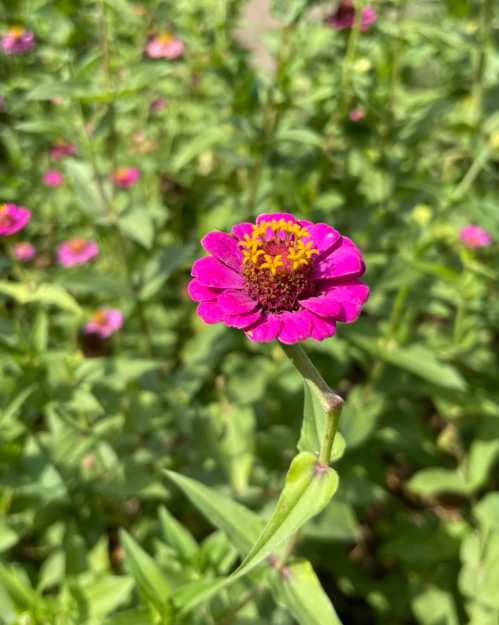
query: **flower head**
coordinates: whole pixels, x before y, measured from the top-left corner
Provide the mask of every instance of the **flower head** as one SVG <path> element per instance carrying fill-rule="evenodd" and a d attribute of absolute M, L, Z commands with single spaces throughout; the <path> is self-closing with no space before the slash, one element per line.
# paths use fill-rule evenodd
<path fill-rule="evenodd" d="M 356 122 L 360 121 L 365 118 L 365 113 L 366 115 L 364 108 L 359 106 L 351 110 L 349 114 L 349 118 L 352 122 Z"/>
<path fill-rule="evenodd" d="M 108 308 L 103 308 L 97 310 L 92 316 L 90 320 L 85 324 L 84 329 L 85 333 L 90 334 L 90 333 L 99 335 L 102 338 L 107 338 L 122 327 L 123 323 L 123 314 L 120 309 Z"/>
<path fill-rule="evenodd" d="M 127 188 L 132 186 L 139 180 L 140 176 L 140 172 L 137 168 L 131 167 L 123 167 L 119 168 L 113 173 L 112 178 L 116 186 L 123 188 Z"/>
<path fill-rule="evenodd" d="M 68 143 L 63 140 L 57 140 L 50 150 L 50 157 L 54 160 L 59 160 L 66 156 L 73 156 L 76 152 L 76 146 L 72 143 Z"/>
<path fill-rule="evenodd" d="M 460 229 L 459 236 L 460 240 L 468 247 L 473 249 L 487 246 L 492 243 L 492 238 L 489 232 L 479 226 L 472 224 Z"/>
<path fill-rule="evenodd" d="M 357 279 L 365 272 L 361 253 L 353 243 L 327 224 L 300 220 L 287 213 L 261 214 L 256 220 L 256 224 L 244 223 L 234 226 L 230 234 L 223 232 L 211 232 L 202 239 L 202 245 L 209 255 L 195 261 L 192 268 L 193 279 L 188 286 L 189 296 L 198 303 L 197 313 L 207 323 L 223 322 L 226 326 L 242 329 L 251 341 L 265 342 L 277 339 L 284 343 L 291 344 L 310 338 L 322 340 L 335 334 L 336 322 L 350 323 L 356 320 L 369 293 L 368 287 Z"/>
<path fill-rule="evenodd" d="M 32 243 L 28 242 L 18 242 L 14 247 L 14 256 L 18 261 L 23 262 L 27 262 L 31 260 L 35 257 L 36 253 L 36 249 Z"/>
<path fill-rule="evenodd" d="M 61 171 L 55 170 L 47 170 L 43 175 L 42 180 L 44 184 L 49 187 L 58 187 L 62 185 L 64 180 L 64 176 Z"/>
<path fill-rule="evenodd" d="M 329 26 L 337 30 L 351 29 L 355 22 L 355 13 L 356 9 L 353 5 L 353 0 L 342 0 L 339 5 L 336 11 L 330 15 L 325 19 L 325 23 Z M 368 30 L 372 24 L 376 21 L 377 17 L 375 9 L 370 6 L 365 6 L 362 10 L 359 28 L 363 32 Z"/>
<path fill-rule="evenodd" d="M 32 213 L 26 208 L 9 203 L 0 204 L 0 236 L 9 236 L 21 230 L 29 223 Z"/>
<path fill-rule="evenodd" d="M 29 51 L 34 47 L 35 39 L 33 32 L 26 30 L 21 27 L 12 27 L 1 37 L 1 46 L 4 53 L 8 55 L 13 55 L 25 53 Z"/>
<path fill-rule="evenodd" d="M 145 47 L 145 53 L 148 57 L 153 59 L 164 58 L 170 60 L 176 59 L 182 56 L 184 52 L 184 45 L 182 41 L 167 31 L 150 38 Z"/>
<path fill-rule="evenodd" d="M 149 111 L 151 114 L 158 113 L 165 109 L 167 105 L 167 100 L 163 97 L 158 97 L 153 100 L 150 103 L 149 107 Z"/>
<path fill-rule="evenodd" d="M 76 238 L 62 242 L 57 249 L 57 257 L 59 264 L 65 267 L 69 267 L 86 263 L 87 262 L 95 257 L 99 254 L 99 248 L 96 242 L 80 238 Z"/>

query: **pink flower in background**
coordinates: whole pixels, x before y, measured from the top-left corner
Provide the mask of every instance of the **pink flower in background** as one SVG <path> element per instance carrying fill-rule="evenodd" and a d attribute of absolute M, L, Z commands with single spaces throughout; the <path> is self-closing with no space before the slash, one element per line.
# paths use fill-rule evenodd
<path fill-rule="evenodd" d="M 471 224 L 460 229 L 459 236 L 460 240 L 468 247 L 473 249 L 487 246 L 491 244 L 492 238 L 489 232 L 479 226 Z"/>
<path fill-rule="evenodd" d="M 209 255 L 194 261 L 191 274 L 193 278 L 187 288 L 190 298 L 198 303 L 197 313 L 207 323 L 223 323 L 227 326 L 243 329 L 248 339 L 258 342 L 267 342 L 277 338 L 283 343 L 292 344 L 310 338 L 322 340 L 335 334 L 336 322 L 351 323 L 357 319 L 369 293 L 368 287 L 358 280 L 365 270 L 361 253 L 351 241 L 327 224 L 298 220 L 289 213 L 261 214 L 254 223 L 242 223 L 234 226 L 230 234 L 218 231 L 208 233 L 200 242 Z"/>
<path fill-rule="evenodd" d="M 21 230 L 29 223 L 32 213 L 26 208 L 9 203 L 0 204 L 0 236 L 9 236 Z"/>
<path fill-rule="evenodd" d="M 64 180 L 64 176 L 61 171 L 55 170 L 47 170 L 43 175 L 42 179 L 44 184 L 49 187 L 58 187 L 62 185 Z"/>
<path fill-rule="evenodd" d="M 65 267 L 69 267 L 86 263 L 87 262 L 95 257 L 99 254 L 99 248 L 96 242 L 79 238 L 75 238 L 70 240 L 62 242 L 57 249 L 57 257 L 59 264 Z"/>
<path fill-rule="evenodd" d="M 135 184 L 139 180 L 140 176 L 140 172 L 137 168 L 131 167 L 122 167 L 124 168 L 119 168 L 113 173 L 112 178 L 117 187 L 124 188 L 128 188 Z"/>
<path fill-rule="evenodd" d="M 31 50 L 34 46 L 35 38 L 33 33 L 21 27 L 12 27 L 1 37 L 1 46 L 4 53 L 8 55 L 13 55 L 25 53 Z"/>
<path fill-rule="evenodd" d="M 170 60 L 176 59 L 182 56 L 184 52 L 184 45 L 182 41 L 170 33 L 165 32 L 150 38 L 145 47 L 145 52 L 148 57 L 153 59 L 164 58 Z"/>
<path fill-rule="evenodd" d="M 365 112 L 364 108 L 359 106 L 354 109 L 349 113 L 349 117 L 351 121 L 356 122 L 360 121 L 365 118 Z"/>
<path fill-rule="evenodd" d="M 74 155 L 76 152 L 76 146 L 72 143 L 68 143 L 63 140 L 58 140 L 53 146 L 50 150 L 50 157 L 54 160 L 59 160 L 64 157 Z"/>
<path fill-rule="evenodd" d="M 35 257 L 36 253 L 36 248 L 29 242 L 18 242 L 14 247 L 14 256 L 18 261 L 23 262 L 27 262 L 31 260 Z"/>
<path fill-rule="evenodd" d="M 90 333 L 97 334 L 102 338 L 107 338 L 122 327 L 123 323 L 123 314 L 120 309 L 108 308 L 104 308 L 96 311 L 89 321 L 85 325 L 84 330 L 86 334 Z"/>
<path fill-rule="evenodd" d="M 152 113 L 156 113 L 160 112 L 166 108 L 167 103 L 166 99 L 162 97 L 155 98 L 157 99 L 152 100 L 149 106 L 149 112 Z"/>
<path fill-rule="evenodd" d="M 325 19 L 326 24 L 337 30 L 342 30 L 352 28 L 355 22 L 355 13 L 356 9 L 353 5 L 353 0 L 342 0 L 339 5 L 336 11 Z M 369 5 L 363 8 L 359 27 L 362 32 L 367 31 L 376 20 L 377 16 L 375 9 Z"/>

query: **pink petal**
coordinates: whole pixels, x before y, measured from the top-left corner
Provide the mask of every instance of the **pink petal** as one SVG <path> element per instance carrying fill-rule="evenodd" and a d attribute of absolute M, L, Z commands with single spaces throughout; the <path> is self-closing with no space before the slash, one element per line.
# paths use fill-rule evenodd
<path fill-rule="evenodd" d="M 192 275 L 197 278 L 201 285 L 217 288 L 235 288 L 233 289 L 243 288 L 244 284 L 241 276 L 213 257 L 207 256 L 196 260 L 193 264 L 192 269 Z"/>
<path fill-rule="evenodd" d="M 305 340 L 310 337 L 312 329 L 312 324 L 309 318 L 303 313 L 306 311 L 299 311 L 295 312 L 291 312 L 281 313 L 280 318 L 282 323 L 282 327 L 279 333 L 278 337 L 281 342 L 287 344 L 293 344 Z"/>
<path fill-rule="evenodd" d="M 242 262 L 243 256 L 235 238 L 232 236 L 224 232 L 210 232 L 201 240 L 201 244 L 206 251 L 228 266 L 237 271 L 239 270 Z"/>
<path fill-rule="evenodd" d="M 261 308 L 255 311 L 247 314 L 233 315 L 225 314 L 223 321 L 228 327 L 232 327 L 242 329 L 246 328 L 250 326 L 260 319 L 262 313 Z"/>
<path fill-rule="evenodd" d="M 341 304 L 333 298 L 326 295 L 321 295 L 321 296 L 304 299 L 299 301 L 300 305 L 319 316 L 328 318 L 335 317 L 341 313 Z"/>
<path fill-rule="evenodd" d="M 275 339 L 278 335 L 282 327 L 282 323 L 278 316 L 271 313 L 267 313 L 262 316 L 262 318 L 249 328 L 248 327 L 245 331 L 246 336 L 253 342 L 269 342 Z"/>
<path fill-rule="evenodd" d="M 320 260 L 315 264 L 314 271 L 314 277 L 317 279 L 329 279 L 347 276 L 361 276 L 365 269 L 361 254 L 354 244 L 347 237 L 341 237 L 341 244 L 330 252 L 324 259 Z"/>
<path fill-rule="evenodd" d="M 275 220 L 278 221 L 283 218 L 286 222 L 298 223 L 296 219 L 292 214 L 286 213 L 265 213 L 260 215 L 256 219 L 256 224 L 259 225 L 263 222 L 267 222 Z"/>
<path fill-rule="evenodd" d="M 358 318 L 362 309 L 362 306 L 367 299 L 369 294 L 369 286 L 360 282 L 353 282 L 350 284 L 338 285 L 328 288 L 327 293 L 327 297 L 331 298 L 338 302 L 341 306 L 341 311 L 337 318 L 338 322 L 351 323 Z"/>
<path fill-rule="evenodd" d="M 307 227 L 315 247 L 321 253 L 331 249 L 335 243 L 339 240 L 341 236 L 339 232 L 327 224 L 322 223 L 318 223 Z"/>
<path fill-rule="evenodd" d="M 336 325 L 334 321 L 329 319 L 324 319 L 319 317 L 308 311 L 302 311 L 308 317 L 312 324 L 311 338 L 316 340 L 321 341 L 334 335 L 336 331 Z"/>
<path fill-rule="evenodd" d="M 215 300 L 221 291 L 219 289 L 215 289 L 211 287 L 207 287 L 200 284 L 197 279 L 192 279 L 187 286 L 187 291 L 192 300 L 197 302 Z"/>
<path fill-rule="evenodd" d="M 224 315 L 223 311 L 221 310 L 215 302 L 201 302 L 197 308 L 197 312 L 203 321 L 208 324 L 212 324 L 217 323 L 223 321 Z"/>
<path fill-rule="evenodd" d="M 247 222 L 243 222 L 232 227 L 231 233 L 239 239 L 244 239 L 245 235 L 251 236 L 253 229 L 253 224 Z"/>
<path fill-rule="evenodd" d="M 218 298 L 218 304 L 223 311 L 229 314 L 233 315 L 246 314 L 252 311 L 257 307 L 258 303 L 242 291 L 237 291 L 225 290 Z"/>

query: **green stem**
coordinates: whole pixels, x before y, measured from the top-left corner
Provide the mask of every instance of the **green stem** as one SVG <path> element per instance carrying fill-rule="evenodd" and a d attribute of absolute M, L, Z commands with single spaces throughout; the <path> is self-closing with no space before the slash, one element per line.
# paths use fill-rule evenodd
<path fill-rule="evenodd" d="M 326 412 L 328 418 L 326 428 L 319 455 L 319 463 L 329 467 L 331 454 L 343 404 L 343 399 L 332 390 L 326 382 L 310 359 L 301 345 L 297 345 L 282 345 L 283 350 L 303 378 L 309 380 L 317 387 L 321 394 L 323 406 Z"/>

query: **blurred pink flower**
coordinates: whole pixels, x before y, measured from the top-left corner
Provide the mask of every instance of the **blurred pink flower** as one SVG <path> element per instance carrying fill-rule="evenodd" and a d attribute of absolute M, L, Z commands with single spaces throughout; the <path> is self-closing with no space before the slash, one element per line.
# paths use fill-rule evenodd
<path fill-rule="evenodd" d="M 479 226 L 472 224 L 460 229 L 459 236 L 460 240 L 465 244 L 465 246 L 473 249 L 487 246 L 492 243 L 492 238 L 489 232 Z"/>
<path fill-rule="evenodd" d="M 90 321 L 85 324 L 84 329 L 85 333 L 90 334 L 97 334 L 102 338 L 107 338 L 122 327 L 124 318 L 121 310 L 112 308 L 103 308 L 96 311 L 91 318 Z"/>
<path fill-rule="evenodd" d="M 25 53 L 31 50 L 34 46 L 35 38 L 33 33 L 21 27 L 12 27 L 1 37 L 1 46 L 4 53 L 8 55 L 13 55 Z"/>
<path fill-rule="evenodd" d="M 140 172 L 137 168 L 131 167 L 123 167 L 119 168 L 113 173 L 112 178 L 117 187 L 124 188 L 128 188 L 132 186 L 139 180 L 140 176 Z"/>
<path fill-rule="evenodd" d="M 150 38 L 145 47 L 145 53 L 148 57 L 153 59 L 164 58 L 170 60 L 176 59 L 182 56 L 184 52 L 184 45 L 182 41 L 170 33 L 165 32 Z"/>
<path fill-rule="evenodd" d="M 155 98 L 157 99 L 152 100 L 149 106 L 149 112 L 152 113 L 157 113 L 161 111 L 166 107 L 167 103 L 166 99 L 162 97 Z"/>
<path fill-rule="evenodd" d="M 62 185 L 64 181 L 64 176 L 61 171 L 55 170 L 47 170 L 43 175 L 42 179 L 44 184 L 49 187 L 58 187 Z"/>
<path fill-rule="evenodd" d="M 14 255 L 17 260 L 21 262 L 27 262 L 34 258 L 36 254 L 36 248 L 29 242 L 18 242 L 14 247 Z"/>
<path fill-rule="evenodd" d="M 365 116 L 365 112 L 364 108 L 359 106 L 354 109 L 350 111 L 349 116 L 350 120 L 354 122 L 357 122 L 362 120 Z"/>
<path fill-rule="evenodd" d="M 76 146 L 72 143 L 68 143 L 63 140 L 57 140 L 53 146 L 50 150 L 50 157 L 54 160 L 59 160 L 66 156 L 73 156 L 76 152 Z"/>
<path fill-rule="evenodd" d="M 23 229 L 30 221 L 32 213 L 26 208 L 10 203 L 3 204 L 0 204 L 0 236 L 9 236 Z"/>
<path fill-rule="evenodd" d="M 57 258 L 60 265 L 67 267 L 83 264 L 96 257 L 99 253 L 99 248 L 96 242 L 79 238 L 75 238 L 70 240 L 62 242 L 57 249 Z"/>
<path fill-rule="evenodd" d="M 342 30 L 352 28 L 355 21 L 355 13 L 356 9 L 353 5 L 353 0 L 341 0 L 337 10 L 325 19 L 325 24 L 337 30 Z M 359 27 L 362 32 L 367 31 L 372 24 L 376 21 L 377 17 L 375 9 L 369 5 L 363 8 Z"/>

